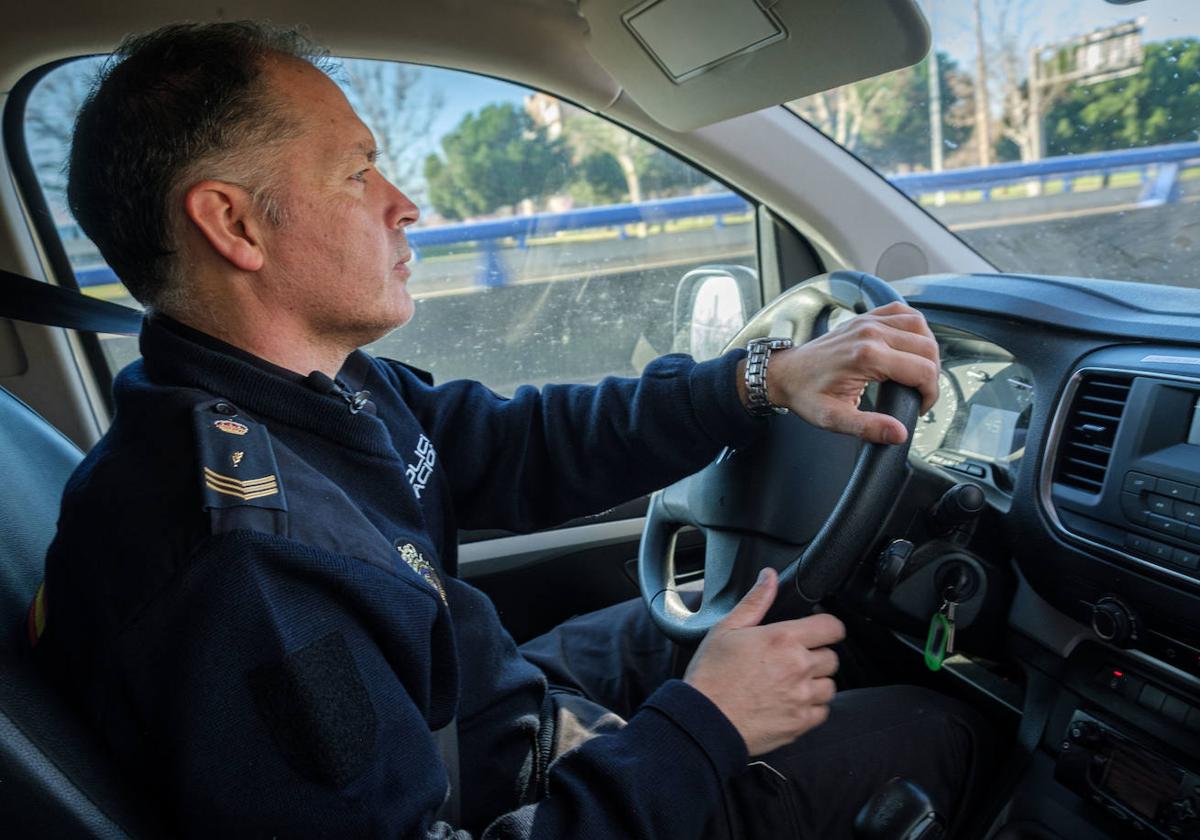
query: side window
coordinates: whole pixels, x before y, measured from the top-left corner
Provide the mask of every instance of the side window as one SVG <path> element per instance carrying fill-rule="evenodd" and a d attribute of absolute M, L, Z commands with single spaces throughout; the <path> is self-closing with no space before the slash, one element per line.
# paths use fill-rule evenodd
<path fill-rule="evenodd" d="M 409 288 L 417 304 L 414 320 L 369 347 L 374 354 L 400 359 L 433 372 L 438 381 L 463 377 L 479 379 L 503 394 L 524 383 L 593 382 L 607 375 L 633 375 L 657 355 L 677 350 L 712 357 L 761 303 L 757 272 L 755 214 L 748 203 L 719 182 L 619 126 L 544 93 L 463 72 L 383 61 L 345 60 L 338 81 L 376 137 L 380 170 L 421 207 L 421 220 L 408 231 L 416 256 Z M 88 294 L 134 304 L 70 216 L 63 195 L 63 168 L 72 120 L 99 61 L 69 63 L 47 75 L 30 95 L 26 121 L 28 147 L 80 287 Z M 114 369 L 134 358 L 137 344 L 124 338 L 104 339 L 106 357 Z"/>

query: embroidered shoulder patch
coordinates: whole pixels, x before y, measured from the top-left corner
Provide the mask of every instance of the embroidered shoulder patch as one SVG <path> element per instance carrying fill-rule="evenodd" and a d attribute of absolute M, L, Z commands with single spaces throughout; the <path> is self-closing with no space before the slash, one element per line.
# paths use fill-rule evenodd
<path fill-rule="evenodd" d="M 405 563 L 436 591 L 444 604 L 447 602 L 445 591 L 436 569 L 423 556 L 412 543 L 398 543 L 396 547 Z"/>
<path fill-rule="evenodd" d="M 238 414 L 238 410 L 224 399 L 201 403 L 193 412 L 193 422 L 196 438 L 203 506 L 207 510 L 249 506 L 285 512 L 287 507 L 269 434 L 264 426 Z"/>

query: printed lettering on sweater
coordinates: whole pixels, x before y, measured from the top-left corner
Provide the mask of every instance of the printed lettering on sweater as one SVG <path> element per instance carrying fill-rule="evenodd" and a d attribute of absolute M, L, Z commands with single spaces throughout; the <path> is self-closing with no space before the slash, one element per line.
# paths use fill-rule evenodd
<path fill-rule="evenodd" d="M 436 454 L 431 442 L 425 435 L 420 435 L 414 453 L 415 461 L 406 468 L 406 476 L 410 483 L 416 496 L 419 499 L 429 480 L 436 458 Z"/>

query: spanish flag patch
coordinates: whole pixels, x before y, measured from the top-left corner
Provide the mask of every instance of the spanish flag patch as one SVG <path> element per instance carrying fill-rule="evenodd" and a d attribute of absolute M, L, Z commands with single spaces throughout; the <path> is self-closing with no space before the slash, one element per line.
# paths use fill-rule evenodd
<path fill-rule="evenodd" d="M 35 647 L 45 631 L 46 617 L 45 586 L 44 580 L 39 586 L 28 612 L 28 636 L 31 647 Z"/>

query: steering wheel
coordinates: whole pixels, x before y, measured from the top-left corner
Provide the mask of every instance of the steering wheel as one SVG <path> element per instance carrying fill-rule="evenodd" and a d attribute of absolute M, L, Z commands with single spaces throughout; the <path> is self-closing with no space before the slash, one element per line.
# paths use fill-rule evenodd
<path fill-rule="evenodd" d="M 919 391 L 893 382 L 881 383 L 875 409 L 901 420 L 909 434 L 902 445 L 869 444 L 851 436 L 817 429 L 793 414 L 769 416 L 765 433 L 746 449 L 728 449 L 703 470 L 652 495 L 639 550 L 639 586 L 655 624 L 670 638 L 681 643 L 696 643 L 738 603 L 765 566 L 780 571 L 779 593 L 767 621 L 798 613 L 843 585 L 872 541 L 908 475 L 907 455 L 921 401 Z M 752 317 L 728 345 L 735 348 L 757 337 L 789 337 L 798 345 L 827 330 L 831 314 L 843 309 L 858 314 L 902 299 L 885 281 L 864 273 L 843 271 L 814 277 L 782 294 Z M 702 600 L 697 609 L 688 609 L 676 587 L 674 551 L 677 533 L 684 525 L 698 528 L 706 538 Z"/>

